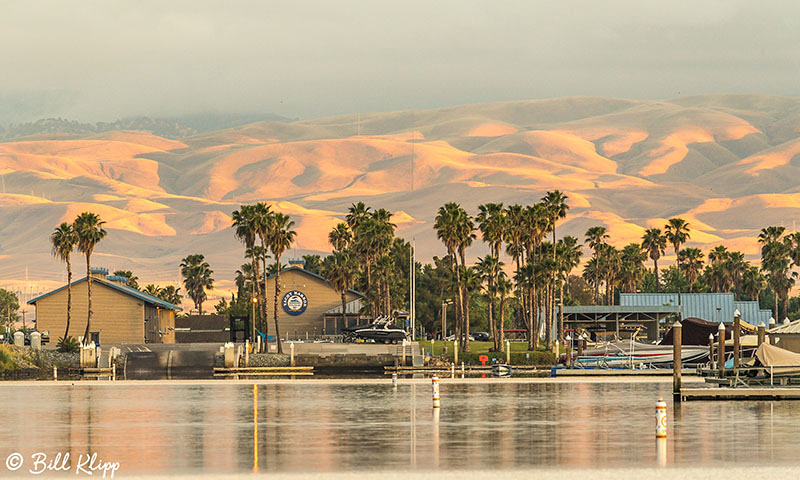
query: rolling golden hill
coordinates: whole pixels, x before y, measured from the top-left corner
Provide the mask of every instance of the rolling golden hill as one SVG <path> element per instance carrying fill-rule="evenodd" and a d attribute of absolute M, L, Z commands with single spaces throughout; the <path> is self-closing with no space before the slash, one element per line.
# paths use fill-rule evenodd
<path fill-rule="evenodd" d="M 616 245 L 640 240 L 644 228 L 663 225 L 666 218 L 683 215 L 693 225 L 692 244 L 706 248 L 722 243 L 757 258 L 757 230 L 772 223 L 794 228 L 800 214 L 800 99 L 752 95 L 710 95 L 660 101 L 639 101 L 601 98 L 570 98 L 471 105 L 429 110 L 350 115 L 298 122 L 264 122 L 172 140 L 137 131 L 121 131 L 83 136 L 64 136 L 0 143 L 0 284 L 54 286 L 64 279 L 63 266 L 51 256 L 47 236 L 56 224 L 88 209 L 101 215 L 110 233 L 97 249 L 95 265 L 134 270 L 144 282 L 175 282 L 181 257 L 198 251 L 208 257 L 222 291 L 232 285 L 231 279 L 242 261 L 242 250 L 230 231 L 230 214 L 239 204 L 265 200 L 294 218 L 299 241 L 289 256 L 328 251 L 327 232 L 341 219 L 350 203 L 361 201 L 397 212 L 398 235 L 416 239 L 421 259 L 444 252 L 431 227 L 438 206 L 455 200 L 473 212 L 483 202 L 532 203 L 550 189 L 567 191 L 571 207 L 568 218 L 560 224 L 557 232 L 581 237 L 588 226 L 606 225 Z M 474 247 L 472 256 L 485 254 L 483 246 Z"/>

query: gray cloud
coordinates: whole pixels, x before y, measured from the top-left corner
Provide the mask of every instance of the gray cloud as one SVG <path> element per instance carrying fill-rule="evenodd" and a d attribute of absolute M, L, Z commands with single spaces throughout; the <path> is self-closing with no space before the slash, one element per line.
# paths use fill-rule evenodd
<path fill-rule="evenodd" d="M 7 2 L 0 17 L 0 56 L 3 60 L 0 116 L 14 104 L 13 115 L 59 115 L 86 120 L 109 120 L 137 114 L 170 115 L 212 109 L 222 111 L 263 111 L 306 118 L 342 113 L 430 107 L 467 103 L 577 95 L 594 95 L 639 98 L 663 98 L 702 93 L 760 93 L 798 96 L 797 72 L 800 67 L 800 4 L 795 2 L 703 1 L 644 2 L 624 0 L 596 2 L 462 1 L 144 2 L 56 2 Z"/>

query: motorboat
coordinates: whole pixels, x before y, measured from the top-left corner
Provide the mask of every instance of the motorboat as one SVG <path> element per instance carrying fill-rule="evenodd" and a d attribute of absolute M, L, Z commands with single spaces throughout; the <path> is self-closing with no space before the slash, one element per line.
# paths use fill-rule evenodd
<path fill-rule="evenodd" d="M 660 345 L 631 341 L 625 341 L 605 342 L 584 351 L 582 355 L 576 358 L 576 367 L 625 368 L 669 367 L 674 363 L 673 350 L 673 345 Z M 708 348 L 703 346 L 683 345 L 681 349 L 681 360 L 682 364 L 698 363 L 708 355 Z"/>
<path fill-rule="evenodd" d="M 503 377 L 510 376 L 512 372 L 512 366 L 505 364 L 493 364 L 492 367 L 492 375 L 496 377 Z"/>
<path fill-rule="evenodd" d="M 351 342 L 364 341 L 362 342 L 372 341 L 376 343 L 396 343 L 401 342 L 407 338 L 407 334 L 405 330 L 394 325 L 389 316 L 380 316 L 372 323 L 343 328 L 342 331 L 346 340 Z"/>

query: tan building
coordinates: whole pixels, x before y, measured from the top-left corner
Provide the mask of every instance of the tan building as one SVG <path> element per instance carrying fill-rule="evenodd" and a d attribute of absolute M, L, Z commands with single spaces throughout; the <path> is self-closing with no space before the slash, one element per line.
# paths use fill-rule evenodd
<path fill-rule="evenodd" d="M 156 343 L 175 343 L 175 312 L 181 308 L 125 285 L 128 278 L 109 276 L 107 269 L 92 269 L 92 307 L 93 313 L 90 330 L 93 339 L 102 345 Z M 52 345 L 63 336 L 66 326 L 67 290 L 66 285 L 29 301 L 36 309 L 36 327 L 40 332 L 49 331 Z M 70 328 L 68 334 L 76 339 L 83 336 L 86 328 L 88 312 L 87 277 L 72 282 L 72 295 Z"/>
<path fill-rule="evenodd" d="M 280 291 L 278 299 L 280 334 L 281 339 L 290 339 L 338 334 L 344 326 L 355 326 L 360 320 L 359 313 L 363 294 L 350 289 L 346 294 L 347 315 L 342 316 L 341 296 L 325 278 L 297 266 L 291 266 L 280 273 Z M 269 330 L 270 336 L 274 335 L 274 324 L 272 304 L 276 278 L 273 274 L 267 278 Z"/>

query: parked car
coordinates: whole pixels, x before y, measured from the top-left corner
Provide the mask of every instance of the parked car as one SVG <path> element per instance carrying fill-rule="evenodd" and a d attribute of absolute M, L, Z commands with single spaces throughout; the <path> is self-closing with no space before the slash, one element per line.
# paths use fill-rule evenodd
<path fill-rule="evenodd" d="M 485 332 L 475 332 L 475 333 L 471 335 L 471 339 L 475 340 L 476 341 L 486 342 L 491 340 L 489 333 Z"/>

